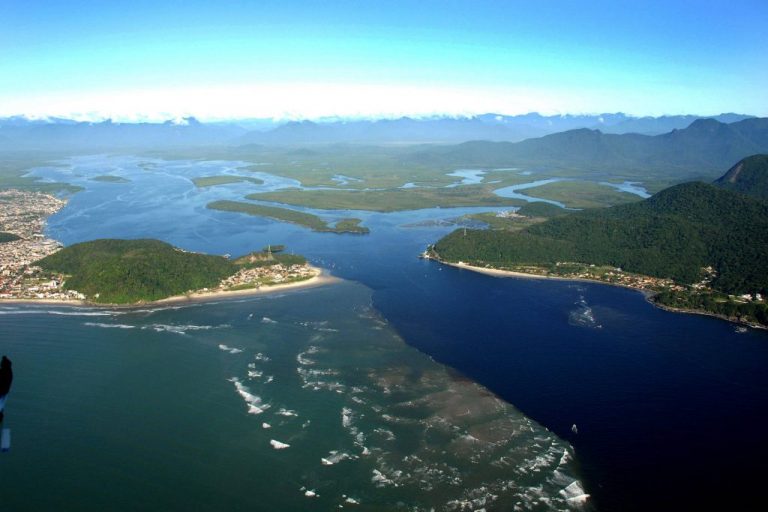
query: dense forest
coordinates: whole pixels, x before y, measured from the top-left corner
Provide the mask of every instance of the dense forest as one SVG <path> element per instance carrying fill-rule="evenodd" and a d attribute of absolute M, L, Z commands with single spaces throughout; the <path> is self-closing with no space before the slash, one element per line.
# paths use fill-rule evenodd
<path fill-rule="evenodd" d="M 712 266 L 716 272 L 711 284 L 713 289 L 725 293 L 768 293 L 768 204 L 743 195 L 703 183 L 693 182 L 671 187 L 644 201 L 602 209 L 586 210 L 554 218 L 518 232 L 482 230 L 457 230 L 435 244 L 435 251 L 445 260 L 496 266 L 519 264 L 550 264 L 560 261 L 572 261 L 615 266 L 631 272 L 659 277 L 669 277 L 680 283 L 695 283 L 702 279 L 702 268 Z"/>
<path fill-rule="evenodd" d="M 761 154 L 748 157 L 742 160 L 735 165 L 723 176 L 714 182 L 716 186 L 743 193 L 762 200 L 768 200 L 768 154 Z"/>
<path fill-rule="evenodd" d="M 130 240 L 102 239 L 72 245 L 37 262 L 45 270 L 69 275 L 64 288 L 83 292 L 92 302 L 107 303 L 130 303 L 155 300 L 184 293 L 188 291 L 217 286 L 220 281 L 236 272 L 239 267 L 224 257 L 185 252 L 163 242 L 155 240 Z"/>

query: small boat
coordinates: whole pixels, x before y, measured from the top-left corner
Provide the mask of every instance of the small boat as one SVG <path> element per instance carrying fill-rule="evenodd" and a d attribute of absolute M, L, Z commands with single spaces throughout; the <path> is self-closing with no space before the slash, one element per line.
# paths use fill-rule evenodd
<path fill-rule="evenodd" d="M 571 430 L 574 434 L 578 434 L 578 429 L 576 424 L 573 424 L 571 428 Z"/>

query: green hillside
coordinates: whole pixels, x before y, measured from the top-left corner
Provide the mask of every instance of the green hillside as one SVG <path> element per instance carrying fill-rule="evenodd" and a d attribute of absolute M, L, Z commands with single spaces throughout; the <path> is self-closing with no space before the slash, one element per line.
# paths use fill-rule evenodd
<path fill-rule="evenodd" d="M 760 154 L 747 157 L 740 161 L 734 166 L 723 176 L 714 182 L 714 185 L 730 190 L 746 194 L 759 199 L 768 200 L 768 154 Z"/>
<path fill-rule="evenodd" d="M 518 232 L 471 230 L 454 232 L 438 242 L 434 248 L 440 257 L 450 261 L 462 261 L 491 266 L 505 266 L 517 264 L 549 264 L 566 261 L 618 267 L 628 271 L 651 276 L 671 278 L 680 283 L 695 283 L 702 279 L 702 267 L 713 266 L 717 273 L 712 282 L 712 288 L 725 293 L 768 292 L 768 205 L 745 196 L 702 183 L 691 182 L 669 188 L 644 201 L 602 209 L 587 210 L 551 219 Z"/>
<path fill-rule="evenodd" d="M 79 291 L 87 296 L 90 301 L 102 303 L 131 303 L 156 300 L 208 287 L 215 287 L 223 279 L 235 273 L 239 267 L 224 257 L 185 252 L 161 241 L 153 240 L 131 240 L 101 239 L 69 246 L 41 260 L 37 264 L 47 271 L 69 275 L 64 288 Z"/>

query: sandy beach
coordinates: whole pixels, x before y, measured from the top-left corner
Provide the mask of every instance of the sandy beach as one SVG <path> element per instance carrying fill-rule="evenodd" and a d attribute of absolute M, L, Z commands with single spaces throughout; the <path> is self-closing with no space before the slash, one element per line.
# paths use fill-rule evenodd
<path fill-rule="evenodd" d="M 305 280 L 256 288 L 239 290 L 223 290 L 201 291 L 164 298 L 154 301 L 125 304 L 114 304 L 94 303 L 89 301 L 64 299 L 60 300 L 52 299 L 24 299 L 18 298 L 0 299 L 0 304 L 35 305 L 57 305 L 87 307 L 122 308 L 130 308 L 140 306 L 144 307 L 148 306 L 211 301 L 239 297 L 245 297 L 272 294 L 291 290 L 312 288 L 340 282 L 342 280 L 331 275 L 325 270 L 318 267 L 309 266 L 316 275 Z"/>
<path fill-rule="evenodd" d="M 498 277 L 512 277 L 532 279 L 543 279 L 569 281 L 575 281 L 596 283 L 627 288 L 647 293 L 647 290 L 616 283 L 612 283 L 594 279 L 542 275 L 490 268 L 474 266 L 462 262 L 456 263 L 448 262 L 441 260 L 436 260 L 445 265 L 468 270 Z"/>

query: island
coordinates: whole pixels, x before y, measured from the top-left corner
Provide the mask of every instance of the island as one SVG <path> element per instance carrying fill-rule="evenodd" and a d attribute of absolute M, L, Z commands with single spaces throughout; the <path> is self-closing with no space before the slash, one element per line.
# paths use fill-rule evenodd
<path fill-rule="evenodd" d="M 349 218 L 342 219 L 331 225 L 316 215 L 285 208 L 227 200 L 219 200 L 206 204 L 207 208 L 215 210 L 242 213 L 255 216 L 260 216 L 291 223 L 306 227 L 318 232 L 365 234 L 369 234 L 369 228 L 360 225 L 361 219 Z"/>
<path fill-rule="evenodd" d="M 92 178 L 91 177 L 91 181 L 103 182 L 108 183 L 128 183 L 132 180 L 118 176 L 112 175 L 100 175 Z"/>
<path fill-rule="evenodd" d="M 234 183 L 247 182 L 253 183 L 259 185 L 265 183 L 261 179 L 250 177 L 235 175 L 217 175 L 213 176 L 208 176 L 193 178 L 192 180 L 196 187 L 201 188 Z"/>
<path fill-rule="evenodd" d="M 643 201 L 606 208 L 596 208 L 554 216 L 542 222 L 527 222 L 519 229 L 457 229 L 427 249 L 424 256 L 449 264 L 494 274 L 591 280 L 643 290 L 656 305 L 673 310 L 708 314 L 755 326 L 768 327 L 768 203 L 748 194 L 730 190 L 737 187 L 732 179 L 727 189 L 716 183 L 689 182 L 670 187 Z M 743 175 L 754 181 L 753 174 L 743 170 Z M 767 169 L 762 178 L 768 179 Z"/>

